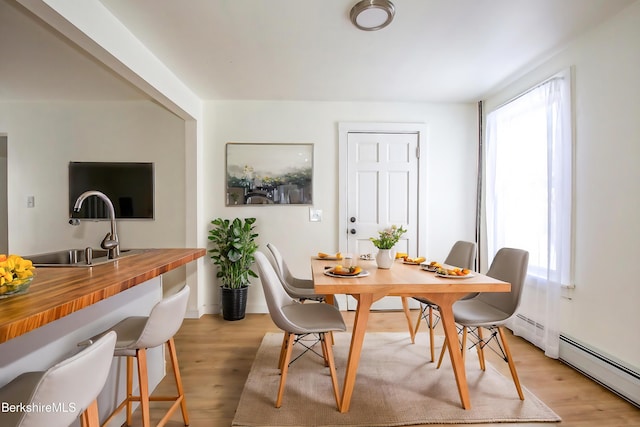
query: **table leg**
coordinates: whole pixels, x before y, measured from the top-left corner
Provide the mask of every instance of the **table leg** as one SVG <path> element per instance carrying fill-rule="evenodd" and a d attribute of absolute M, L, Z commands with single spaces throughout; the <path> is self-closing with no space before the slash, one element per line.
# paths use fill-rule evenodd
<path fill-rule="evenodd" d="M 464 409 L 470 409 L 471 407 L 464 363 L 458 338 L 457 331 L 455 324 L 452 306 L 456 299 L 443 298 L 443 300 L 438 302 L 439 310 L 441 314 L 441 320 L 449 346 L 449 352 L 454 373 L 462 405 Z"/>
<path fill-rule="evenodd" d="M 325 302 L 330 305 L 334 305 L 335 297 L 333 294 L 328 294 L 326 295 L 325 296 Z"/>
<path fill-rule="evenodd" d="M 410 334 L 410 338 L 413 345 L 415 342 L 415 331 L 412 324 L 409 306 L 409 303 L 408 298 L 403 296 L 401 299 L 405 316 L 407 320 L 408 327 Z"/>
<path fill-rule="evenodd" d="M 358 303 L 354 323 L 350 348 L 346 370 L 340 407 L 340 412 L 345 413 L 349 411 L 350 407 L 350 403 L 353 392 L 360 357 L 367 325 L 370 312 L 370 308 L 373 302 L 373 295 L 369 294 L 363 294 L 358 296 Z"/>
<path fill-rule="evenodd" d="M 327 294 L 326 296 L 325 294 L 325 303 L 330 305 L 334 305 L 335 303 L 335 295 L 331 294 Z M 328 341 L 331 345 L 335 345 L 335 343 L 334 336 L 332 331 L 330 331 L 328 335 Z"/>

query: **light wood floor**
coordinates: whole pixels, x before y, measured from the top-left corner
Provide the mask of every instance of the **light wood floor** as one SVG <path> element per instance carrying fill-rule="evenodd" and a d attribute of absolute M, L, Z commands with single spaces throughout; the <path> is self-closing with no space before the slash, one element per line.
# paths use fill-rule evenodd
<path fill-rule="evenodd" d="M 219 427 L 230 426 L 246 379 L 263 336 L 267 332 L 279 332 L 267 314 L 250 314 L 241 321 L 229 322 L 216 315 L 205 316 L 200 319 L 187 319 L 175 338 L 191 421 L 190 425 L 194 427 Z M 640 410 L 627 402 L 558 361 L 545 357 L 542 352 L 522 339 L 509 335 L 510 343 L 522 385 L 530 390 L 562 417 L 562 423 L 495 424 L 506 427 L 540 427 L 545 425 L 610 427 L 621 426 L 640 426 Z M 373 312 L 370 317 L 368 331 L 399 332 L 408 331 L 402 312 Z M 170 394 L 174 390 L 174 380 L 168 374 L 153 394 Z M 507 364 L 489 351 L 486 356 L 494 366 L 509 377 Z M 163 404 L 155 404 L 152 410 L 152 421 L 157 422 L 163 414 Z M 167 425 L 172 427 L 183 426 L 179 409 Z M 344 317 L 349 329 L 353 323 L 354 312 L 344 312 Z M 136 415 L 134 425 L 139 427 L 140 421 Z"/>

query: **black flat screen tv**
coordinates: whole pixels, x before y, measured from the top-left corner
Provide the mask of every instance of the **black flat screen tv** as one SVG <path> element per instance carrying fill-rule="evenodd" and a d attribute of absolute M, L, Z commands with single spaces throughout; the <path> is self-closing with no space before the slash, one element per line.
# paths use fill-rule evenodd
<path fill-rule="evenodd" d="M 95 190 L 102 192 L 112 201 L 117 219 L 154 219 L 154 163 L 113 162 L 69 162 L 69 211 L 70 217 L 84 219 L 107 219 L 109 215 L 108 208 L 101 198 L 93 196 L 85 199 L 79 212 L 74 212 L 74 206 L 77 199 L 84 191 Z"/>

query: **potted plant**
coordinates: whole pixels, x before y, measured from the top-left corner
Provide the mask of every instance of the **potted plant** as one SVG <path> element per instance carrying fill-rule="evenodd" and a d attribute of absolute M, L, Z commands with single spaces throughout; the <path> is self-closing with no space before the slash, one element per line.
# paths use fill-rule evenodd
<path fill-rule="evenodd" d="M 250 281 L 250 277 L 259 277 L 251 268 L 254 261 L 254 255 L 258 247 L 254 240 L 259 236 L 254 231 L 256 218 L 236 218 L 232 220 L 217 218 L 212 221 L 213 228 L 209 232 L 208 238 L 214 247 L 208 251 L 211 258 L 218 269 L 216 277 L 220 278 L 222 293 L 222 311 L 224 320 L 239 320 L 245 318 L 248 288 Z"/>
<path fill-rule="evenodd" d="M 400 238 L 407 230 L 400 226 L 392 225 L 391 227 L 379 232 L 379 236 L 377 239 L 372 237 L 370 239 L 372 242 L 379 250 L 376 256 L 376 261 L 378 268 L 387 269 L 391 268 L 395 259 L 395 252 L 393 248 Z"/>

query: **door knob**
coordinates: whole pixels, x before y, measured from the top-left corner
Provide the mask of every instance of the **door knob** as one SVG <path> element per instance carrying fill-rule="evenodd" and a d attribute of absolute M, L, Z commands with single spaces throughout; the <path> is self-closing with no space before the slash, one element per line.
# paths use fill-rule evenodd
<path fill-rule="evenodd" d="M 355 223 L 356 222 L 356 218 L 355 217 L 351 217 L 350 220 L 351 223 Z"/>
<path fill-rule="evenodd" d="M 350 228 L 350 233 L 352 234 L 356 234 L 356 230 L 357 229 L 353 228 L 351 230 Z"/>

